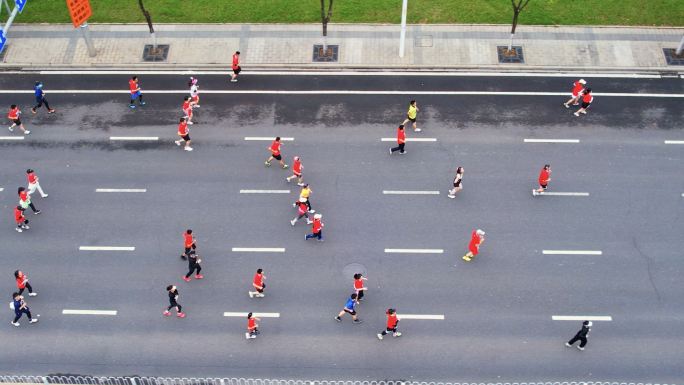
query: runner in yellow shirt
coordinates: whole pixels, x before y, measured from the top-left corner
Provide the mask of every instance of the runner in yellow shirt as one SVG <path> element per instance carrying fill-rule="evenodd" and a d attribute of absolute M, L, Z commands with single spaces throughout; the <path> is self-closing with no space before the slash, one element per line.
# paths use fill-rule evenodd
<path fill-rule="evenodd" d="M 409 109 L 407 114 L 408 116 L 406 120 L 401 124 L 404 125 L 408 122 L 411 121 L 415 132 L 419 132 L 422 130 L 416 127 L 416 119 L 418 108 L 415 100 L 412 100 L 410 103 Z"/>

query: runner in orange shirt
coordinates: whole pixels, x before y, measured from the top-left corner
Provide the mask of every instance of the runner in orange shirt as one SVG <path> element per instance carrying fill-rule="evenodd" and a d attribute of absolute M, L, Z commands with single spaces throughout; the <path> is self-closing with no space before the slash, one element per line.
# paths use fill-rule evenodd
<path fill-rule="evenodd" d="M 540 186 L 538 190 L 533 190 L 533 196 L 541 195 L 545 190 L 546 192 L 548 182 L 551 180 L 550 175 L 551 171 L 549 163 L 548 165 L 547 163 L 541 171 L 539 178 L 539 182 Z"/>
<path fill-rule="evenodd" d="M 135 105 L 134 105 L 136 97 L 138 98 L 138 102 L 140 106 L 142 106 L 146 104 L 146 102 L 142 102 L 142 96 L 140 88 L 138 84 L 138 80 L 137 76 L 133 76 L 129 83 L 130 88 L 131 96 L 130 108 L 135 108 Z"/>
<path fill-rule="evenodd" d="M 405 134 L 404 125 L 400 125 L 397 132 L 397 138 L 398 146 L 393 148 L 390 148 L 390 155 L 391 155 L 396 151 L 400 151 L 400 154 L 406 154 L 406 152 L 404 148 L 405 146 L 405 140 L 406 142 Z"/>
<path fill-rule="evenodd" d="M 577 105 L 579 100 L 582 95 L 584 90 L 583 85 L 587 83 L 584 79 L 580 79 L 580 80 L 574 83 L 574 87 L 572 93 L 572 98 L 563 105 L 567 108 L 570 108 L 569 104 L 572 103 L 576 106 Z"/>
<path fill-rule="evenodd" d="M 174 142 L 179 146 L 181 146 L 182 142 L 185 142 L 184 151 L 193 151 L 193 149 L 190 145 L 191 139 L 189 135 L 189 130 L 187 126 L 188 122 L 186 117 L 180 118 L 180 122 L 177 135 L 181 136 L 181 139 Z"/>
<path fill-rule="evenodd" d="M 13 122 L 13 124 L 8 128 L 12 133 L 13 131 L 15 126 L 18 126 L 24 133 L 26 135 L 30 134 L 30 131 L 24 129 L 22 122 L 21 122 L 19 117 L 20 117 L 21 112 L 16 105 L 11 105 L 11 109 L 8 116 Z"/>
<path fill-rule="evenodd" d="M 188 96 L 187 95 L 184 99 L 183 108 L 183 112 L 185 115 L 186 123 L 192 125 L 193 123 L 191 120 L 193 116 L 192 105 L 192 99 Z"/>
<path fill-rule="evenodd" d="M 263 294 L 265 289 L 265 283 L 262 281 L 266 278 L 263 273 L 263 269 L 259 268 L 256 273 L 254 277 L 253 285 L 257 291 L 248 293 L 251 299 L 255 296 L 262 299 L 265 295 Z"/>
<path fill-rule="evenodd" d="M 303 181 L 302 173 L 302 169 L 305 167 L 301 165 L 300 157 L 296 156 L 294 157 L 293 170 L 293 175 L 287 178 L 286 179 L 288 183 L 290 183 L 290 179 L 295 178 L 299 178 L 298 182 L 298 186 L 303 186 L 302 179 Z"/>
<path fill-rule="evenodd" d="M 180 256 L 183 260 L 187 259 L 187 255 L 192 251 L 196 250 L 196 243 L 195 245 L 196 239 L 193 235 L 192 236 L 193 232 L 190 228 L 183 234 L 184 238 L 184 242 L 185 252 Z"/>
<path fill-rule="evenodd" d="M 472 261 L 470 259 L 479 253 L 479 248 L 482 243 L 484 239 L 485 232 L 478 229 L 472 233 L 471 240 L 469 246 L 469 252 L 462 258 L 466 261 Z"/>
<path fill-rule="evenodd" d="M 236 51 L 236 52 L 232 57 L 232 65 L 233 73 L 231 76 L 231 82 L 237 82 L 237 77 L 241 70 L 240 64 L 242 63 L 239 59 L 240 55 L 240 51 Z"/>
<path fill-rule="evenodd" d="M 398 325 L 398 323 L 401 319 L 396 315 L 396 309 L 389 309 L 385 312 L 388 316 L 387 322 L 387 326 L 386 330 L 381 333 L 377 335 L 380 340 L 383 340 L 383 338 L 388 332 L 392 332 L 394 337 L 400 337 L 402 334 L 396 330 Z"/>
<path fill-rule="evenodd" d="M 281 138 L 280 137 L 276 137 L 272 145 L 267 149 L 273 153 L 265 163 L 266 166 L 271 166 L 270 162 L 274 159 L 278 160 L 283 169 L 285 169 L 289 167 L 289 166 L 283 163 L 281 154 L 280 153 L 280 148 L 282 144 L 281 142 Z"/>
<path fill-rule="evenodd" d="M 591 95 L 592 90 L 591 88 L 587 88 L 584 93 L 583 97 L 582 98 L 582 104 L 581 109 L 574 113 L 575 116 L 579 116 L 580 112 L 582 114 L 586 114 L 587 109 L 588 109 L 593 101 L 593 95 Z"/>
<path fill-rule="evenodd" d="M 253 313 L 250 312 L 247 317 L 248 319 L 248 328 L 249 332 L 247 333 L 246 334 L 246 338 L 249 339 L 253 339 L 257 337 L 260 333 L 257 328 L 258 328 L 258 324 L 256 324 L 256 321 L 260 321 L 260 319 L 256 317 L 253 317 Z"/>

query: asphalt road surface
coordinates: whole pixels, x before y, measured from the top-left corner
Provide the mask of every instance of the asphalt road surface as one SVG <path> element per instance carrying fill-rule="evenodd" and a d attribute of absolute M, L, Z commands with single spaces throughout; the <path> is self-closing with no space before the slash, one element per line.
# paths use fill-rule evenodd
<path fill-rule="evenodd" d="M 139 76 L 146 106 L 128 109 L 127 75 L 9 75 L 0 75 L 0 89 L 30 91 L 39 78 L 55 114 L 30 114 L 35 98 L 29 93 L 1 93 L 2 105 L 18 104 L 29 135 L 22 140 L 0 140 L 3 268 L 0 286 L 8 304 L 16 287 L 12 272 L 22 269 L 39 295 L 25 298 L 39 323 L 11 326 L 12 310 L 5 308 L 5 327 L 1 327 L 0 372 L 11 374 L 55 374 L 209 377 L 219 376 L 283 379 L 392 380 L 479 382 L 558 381 L 681 382 L 684 357 L 683 263 L 684 144 L 664 144 L 682 140 L 683 99 L 636 96 L 597 96 L 587 115 L 576 117 L 562 106 L 567 96 L 431 95 L 410 96 L 406 91 L 570 92 L 574 78 L 363 76 L 241 76 L 235 85 L 225 76 L 200 76 L 200 101 L 191 130 L 193 152 L 185 152 L 174 144 L 187 76 L 151 75 Z M 314 210 L 323 215 L 325 242 L 303 241 L 312 228 L 301 221 L 292 227 L 299 187 L 284 180 L 292 171 L 264 165 L 271 141 L 244 140 L 248 137 L 292 137 L 281 149 L 287 164 L 300 155 Z M 587 85 L 599 93 L 684 93 L 682 79 L 648 79 L 590 78 Z M 25 169 L 33 168 L 49 198 L 32 197 L 40 216 L 27 211 L 30 231 L 15 233 L 12 207 L 17 204 L 16 187 L 27 185 Z M 368 292 L 358 309 L 362 324 L 333 320 L 352 292 L 351 273 L 366 271 Z M 419 134 L 408 128 L 406 137 L 436 140 L 406 143 L 407 155 L 387 153 L 402 122 L 410 99 L 417 99 Z M 205 279 L 183 282 L 188 264 L 180 259 L 185 229 L 194 230 Z M 580 328 L 581 321 L 553 321 L 552 316 L 611 317 L 612 321 L 595 321 L 585 352 L 563 346 Z M 402 337 L 377 340 L 391 306 L 401 315 L 443 315 L 444 319 L 405 319 L 399 325 Z M 215 94 L 201 90 L 364 90 L 367 94 Z M 260 318 L 258 339 L 246 340 L 247 318 L 222 316 L 224 312 L 279 312 L 279 318 Z M 547 162 L 553 168 L 548 192 L 589 193 L 581 196 L 531 196 L 541 169 Z M 164 317 L 169 284 L 177 285 L 186 318 Z M 487 232 L 479 255 L 470 262 L 462 261 L 472 232 L 478 228 Z M 265 269 L 266 298 L 250 299 L 248 295 L 256 268 Z M 464 166 L 463 188 L 453 200 L 446 197 L 457 166 Z M 64 310 L 116 310 L 116 315 L 62 315 Z M 136 247 L 134 251 L 81 251 L 80 246 Z M 601 255 L 552 255 L 542 250 L 601 251 Z M 154 141 L 111 141 L 112 136 L 158 136 Z M 523 139 L 577 139 L 579 143 L 526 143 Z M 385 253 L 385 249 L 444 250 L 440 253 Z M 285 252 L 237 252 L 232 248 L 284 248 Z M 241 194 L 239 190 L 291 190 L 286 194 Z M 98 193 L 97 189 L 146 189 L 145 193 Z M 122 89 L 122 94 L 54 91 Z M 387 194 L 383 191 L 436 191 L 440 194 Z M 21 137 L 17 130 L 0 136 Z"/>

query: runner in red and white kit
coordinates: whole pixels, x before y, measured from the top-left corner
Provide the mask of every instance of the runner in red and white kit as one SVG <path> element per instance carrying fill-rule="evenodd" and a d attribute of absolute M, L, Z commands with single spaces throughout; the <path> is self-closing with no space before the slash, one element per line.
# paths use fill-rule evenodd
<path fill-rule="evenodd" d="M 580 80 L 574 83 L 574 87 L 572 93 L 572 98 L 563 105 L 567 108 L 570 108 L 569 104 L 573 102 L 573 105 L 578 105 L 579 98 L 582 96 L 584 90 L 583 85 L 587 83 L 584 79 L 580 79 Z"/>
<path fill-rule="evenodd" d="M 184 151 L 193 151 L 193 149 L 190 145 L 191 139 L 189 135 L 189 129 L 187 126 L 187 117 L 183 117 L 185 118 L 180 118 L 180 121 L 177 134 L 182 138 L 174 143 L 181 147 L 182 142 L 186 142 L 185 143 Z"/>
<path fill-rule="evenodd" d="M 466 261 L 471 261 L 471 258 L 479 253 L 479 248 L 484 239 L 485 232 L 478 229 L 472 233 L 471 240 L 469 246 L 469 252 L 462 258 Z"/>
<path fill-rule="evenodd" d="M 547 184 L 551 179 L 549 176 L 551 171 L 550 166 L 551 165 L 546 164 L 542 170 L 540 174 L 539 179 L 540 188 L 536 190 L 533 190 L 533 196 L 542 195 L 543 193 L 547 188 Z"/>
<path fill-rule="evenodd" d="M 259 268 L 254 276 L 253 285 L 257 291 L 253 292 L 249 291 L 248 293 L 251 299 L 255 296 L 261 298 L 265 296 L 263 293 L 265 289 L 265 283 L 262 281 L 266 278 L 263 273 L 263 269 Z"/>
<path fill-rule="evenodd" d="M 48 197 L 48 194 L 44 192 L 39 182 L 39 178 L 34 174 L 34 170 L 30 169 L 27 169 L 28 187 L 28 194 L 31 195 L 35 193 L 36 189 L 38 190 L 42 198 L 44 198 Z"/>
<path fill-rule="evenodd" d="M 361 273 L 358 273 L 354 275 L 354 285 L 355 293 L 357 294 L 357 298 L 356 303 L 359 304 L 359 302 L 363 300 L 364 294 L 364 293 L 368 288 L 364 286 L 363 280 L 364 281 L 368 279 L 364 277 L 363 277 Z"/>
<path fill-rule="evenodd" d="M 272 145 L 267 149 L 273 153 L 265 163 L 266 166 L 271 166 L 270 162 L 274 159 L 278 160 L 283 169 L 285 169 L 289 167 L 289 166 L 283 163 L 281 154 L 280 153 L 280 148 L 282 144 L 281 142 L 281 138 L 280 137 L 276 137 Z"/>
<path fill-rule="evenodd" d="M 192 100 L 189 96 L 185 96 L 187 97 L 184 97 L 183 110 L 184 115 L 185 114 L 186 123 L 192 125 L 193 123 L 191 120 L 193 116 L 192 107 Z"/>
<path fill-rule="evenodd" d="M 231 76 L 231 82 L 237 82 L 237 76 L 241 71 L 240 63 L 241 64 L 242 63 L 239 58 L 240 57 L 240 53 L 241 52 L 237 51 L 236 52 L 232 57 L 232 65 L 233 73 Z"/>
<path fill-rule="evenodd" d="M 147 103 L 142 101 L 142 94 L 140 88 L 138 84 L 138 80 L 136 76 L 133 76 L 131 80 L 129 80 L 129 84 L 131 95 L 130 109 L 131 108 L 135 108 L 134 104 L 137 96 L 139 104 L 141 107 Z"/>
<path fill-rule="evenodd" d="M 381 333 L 377 335 L 380 340 L 383 340 L 383 338 L 388 332 L 392 332 L 394 337 L 400 337 L 402 334 L 396 330 L 398 325 L 398 323 L 401 319 L 396 315 L 396 309 L 389 309 L 385 312 L 388 316 L 387 322 L 387 326 L 386 330 Z"/>
<path fill-rule="evenodd" d="M 592 90 L 591 88 L 587 88 L 584 93 L 584 95 L 582 99 L 582 108 L 573 114 L 578 117 L 580 113 L 585 114 L 586 114 L 586 111 L 590 106 L 593 101 L 593 97 L 591 94 Z"/>
<path fill-rule="evenodd" d="M 260 319 L 256 317 L 253 317 L 253 313 L 250 312 L 247 316 L 248 320 L 248 328 L 249 332 L 247 333 L 246 334 L 246 338 L 249 339 L 253 339 L 257 337 L 260 333 L 257 328 L 258 328 L 258 323 L 257 325 L 256 321 L 260 321 Z"/>
<path fill-rule="evenodd" d="M 301 165 L 300 157 L 296 156 L 294 157 L 293 170 L 293 175 L 287 178 L 286 179 L 288 183 L 290 183 L 290 179 L 294 178 L 298 178 L 298 186 L 303 186 L 302 180 L 303 182 L 302 172 L 301 170 L 305 167 Z"/>
<path fill-rule="evenodd" d="M 26 135 L 30 134 L 30 130 L 25 130 L 21 121 L 20 120 L 20 116 L 21 112 L 16 105 L 11 105 L 11 109 L 8 116 L 13 122 L 13 124 L 8 128 L 12 133 L 13 131 L 15 126 L 18 126 L 24 133 Z"/>
<path fill-rule="evenodd" d="M 192 107 L 195 108 L 199 108 L 200 106 L 199 104 L 198 87 L 197 85 L 198 79 L 191 77 L 190 78 L 190 82 L 189 80 L 188 85 L 190 88 L 190 95 L 193 101 L 192 103 Z"/>

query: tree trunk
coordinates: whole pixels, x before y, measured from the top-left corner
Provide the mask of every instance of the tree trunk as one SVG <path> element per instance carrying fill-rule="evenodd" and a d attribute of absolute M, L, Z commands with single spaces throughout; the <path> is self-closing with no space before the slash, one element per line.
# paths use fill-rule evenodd
<path fill-rule="evenodd" d="M 323 56 L 327 56 L 327 23 L 324 23 L 323 26 Z"/>
<path fill-rule="evenodd" d="M 516 8 L 515 10 L 511 33 L 509 41 L 508 50 L 510 54 L 510 50 L 511 52 L 513 42 L 513 38 L 517 24 L 519 14 L 519 10 Z"/>
<path fill-rule="evenodd" d="M 330 21 L 333 3 L 333 0 L 330 0 L 327 17 L 325 11 L 325 0 L 321 0 L 321 13 L 323 29 L 323 56 L 327 56 L 327 23 Z"/>
<path fill-rule="evenodd" d="M 157 49 L 157 46 L 152 23 L 150 13 L 144 9 L 144 8 L 142 0 L 139 0 L 139 5 L 145 17 L 148 24 L 151 36 L 152 37 L 153 49 L 156 53 Z"/>
<path fill-rule="evenodd" d="M 675 55 L 680 56 L 682 56 L 682 53 L 684 49 L 684 36 L 683 36 L 677 49 L 676 50 Z"/>

